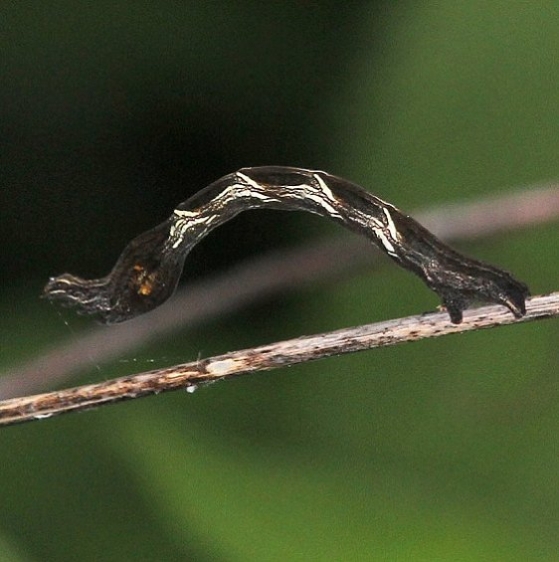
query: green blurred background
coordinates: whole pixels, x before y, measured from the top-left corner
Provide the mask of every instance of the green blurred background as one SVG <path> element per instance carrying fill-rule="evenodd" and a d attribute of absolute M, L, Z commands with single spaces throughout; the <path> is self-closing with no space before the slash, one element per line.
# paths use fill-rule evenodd
<path fill-rule="evenodd" d="M 92 322 L 37 299 L 48 276 L 68 271 L 85 276 L 105 275 L 128 240 L 164 219 L 175 205 L 211 181 L 244 165 L 281 164 L 323 169 L 350 178 L 407 211 L 441 202 L 469 199 L 559 177 L 559 5 L 555 2 L 470 2 L 69 2 L 3 2 L 0 8 L 0 193 L 3 288 L 0 297 L 1 365 L 4 371 L 90 329 Z M 190 393 L 179 392 L 0 430 L 0 560 L 194 560 L 198 561 L 324 560 L 559 560 L 559 409 L 557 320 L 387 348 L 239 379 Z M 320 285 L 189 330 L 81 373 L 71 384 L 96 381 L 244 347 L 434 309 L 438 300 L 415 278 L 391 266 L 373 276 L 363 272 L 337 284 Z M 336 227 L 312 216 L 261 211 L 243 215 L 212 234 L 187 260 L 186 280 L 218 272 L 265 251 L 338 234 Z M 558 289 L 557 224 L 459 246 L 469 253 L 513 270 L 536 294 Z"/>

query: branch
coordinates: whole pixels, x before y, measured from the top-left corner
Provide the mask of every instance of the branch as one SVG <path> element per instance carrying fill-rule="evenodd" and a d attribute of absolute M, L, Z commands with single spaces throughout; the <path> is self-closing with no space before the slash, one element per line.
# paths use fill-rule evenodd
<path fill-rule="evenodd" d="M 0 377 L 0 397 L 8 398 L 34 392 L 66 379 L 73 373 L 89 364 L 103 362 L 169 333 L 186 324 L 191 327 L 260 300 L 314 282 L 334 279 L 352 274 L 359 268 L 371 268 L 380 264 L 378 253 L 371 251 L 370 244 L 356 237 L 310 243 L 291 250 L 272 253 L 241 265 L 221 275 L 184 286 L 170 302 L 149 314 L 123 324 L 101 329 L 94 329 L 71 343 L 58 346 L 21 366 L 11 369 Z M 559 185 L 555 183 L 541 187 L 531 186 L 519 191 L 493 195 L 478 201 L 440 206 L 426 212 L 413 213 L 415 217 L 430 230 L 444 240 L 466 240 L 543 223 L 559 217 Z"/>
<path fill-rule="evenodd" d="M 465 311 L 463 322 L 459 324 L 450 323 L 447 312 L 431 313 L 351 328 L 323 334 L 298 338 L 245 350 L 237 351 L 168 368 L 156 370 L 89 385 L 27 397 L 11 399 L 0 402 L 0 426 L 47 418 L 64 413 L 89 409 L 98 406 L 183 388 L 191 392 L 201 385 L 246 374 L 280 368 L 332 356 L 451 334 L 559 316 L 559 291 L 549 295 L 534 297 L 528 300 L 526 316 L 517 319 L 503 306 L 493 305 Z"/>

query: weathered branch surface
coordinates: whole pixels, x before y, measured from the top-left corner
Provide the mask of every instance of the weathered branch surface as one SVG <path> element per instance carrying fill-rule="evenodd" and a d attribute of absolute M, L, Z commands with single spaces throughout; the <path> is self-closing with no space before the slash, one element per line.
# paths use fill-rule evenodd
<path fill-rule="evenodd" d="M 462 324 L 452 324 L 446 312 L 431 313 L 335 331 L 323 334 L 303 337 L 245 350 L 237 351 L 168 368 L 151 371 L 95 384 L 32 396 L 7 400 L 0 402 L 0 425 L 8 425 L 46 418 L 68 412 L 88 409 L 102 405 L 178 389 L 194 390 L 197 386 L 245 374 L 274 369 L 332 356 L 456 333 L 559 316 L 559 291 L 550 295 L 534 297 L 527 301 L 527 314 L 518 320 L 503 306 L 492 305 L 466 311 Z"/>
<path fill-rule="evenodd" d="M 121 325 L 95 329 L 66 344 L 59 345 L 22 365 L 10 369 L 0 377 L 0 398 L 8 398 L 39 391 L 53 386 L 88 365 L 107 361 L 186 325 L 193 327 L 204 321 L 238 309 L 246 305 L 312 282 L 323 281 L 350 275 L 358 268 L 371 267 L 380 263 L 377 253 L 371 252 L 369 243 L 355 237 L 337 239 L 311 243 L 283 252 L 276 252 L 243 264 L 221 275 L 184 286 L 170 302 L 151 313 Z M 544 223 L 559 218 L 559 184 L 553 183 L 545 186 L 530 186 L 522 190 L 495 194 L 479 200 L 436 207 L 429 211 L 413 213 L 417 219 L 439 237 L 447 241 L 472 239 Z"/>

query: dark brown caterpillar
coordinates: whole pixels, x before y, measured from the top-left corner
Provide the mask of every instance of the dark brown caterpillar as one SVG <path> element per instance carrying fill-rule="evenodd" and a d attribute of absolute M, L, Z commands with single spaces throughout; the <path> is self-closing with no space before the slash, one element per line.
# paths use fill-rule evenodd
<path fill-rule="evenodd" d="M 44 290 L 46 298 L 77 307 L 82 313 L 95 314 L 105 323 L 116 323 L 135 317 L 160 305 L 172 295 L 182 272 L 184 261 L 190 250 L 212 230 L 245 210 L 264 208 L 308 211 L 331 219 L 355 232 L 367 237 L 399 265 L 421 277 L 428 286 L 439 295 L 453 323 L 461 323 L 463 311 L 476 299 L 505 305 L 517 318 L 525 314 L 525 300 L 529 293 L 527 286 L 503 270 L 467 257 L 447 246 L 417 222 L 394 207 L 349 181 L 324 172 L 288 167 L 266 166 L 242 169 L 219 179 L 178 206 L 171 217 L 155 228 L 138 236 L 124 250 L 110 274 L 100 279 L 87 280 L 68 274 L 51 278 Z"/>

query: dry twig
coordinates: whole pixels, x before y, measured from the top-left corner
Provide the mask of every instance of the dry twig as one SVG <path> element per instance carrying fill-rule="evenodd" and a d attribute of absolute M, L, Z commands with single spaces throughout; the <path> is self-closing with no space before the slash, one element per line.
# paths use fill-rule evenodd
<path fill-rule="evenodd" d="M 11 399 L 0 402 L 0 425 L 8 425 L 46 418 L 68 412 L 90 409 L 97 406 L 183 388 L 194 390 L 197 386 L 245 374 L 269 370 L 332 356 L 422 339 L 492 327 L 559 316 L 559 291 L 546 296 L 534 297 L 528 300 L 526 316 L 516 320 L 504 306 L 492 305 L 466 311 L 462 324 L 452 324 L 446 312 L 432 313 L 356 327 L 318 335 L 303 337 L 245 350 L 232 352 L 198 361 L 111 380 L 105 382 L 27 397 Z"/>

